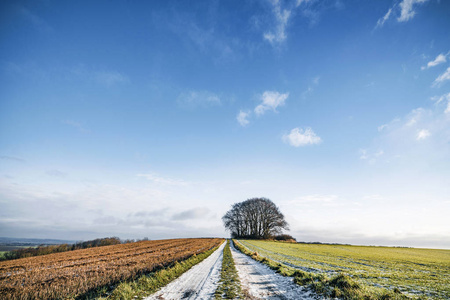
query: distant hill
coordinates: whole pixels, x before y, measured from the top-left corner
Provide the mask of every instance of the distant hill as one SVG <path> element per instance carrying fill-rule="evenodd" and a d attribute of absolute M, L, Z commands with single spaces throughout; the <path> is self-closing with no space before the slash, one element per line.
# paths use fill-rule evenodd
<path fill-rule="evenodd" d="M 49 245 L 71 244 L 76 244 L 76 241 L 70 240 L 47 239 L 43 239 L 23 238 L 18 238 L 0 237 L 0 245 L 17 246 L 28 246 Z"/>

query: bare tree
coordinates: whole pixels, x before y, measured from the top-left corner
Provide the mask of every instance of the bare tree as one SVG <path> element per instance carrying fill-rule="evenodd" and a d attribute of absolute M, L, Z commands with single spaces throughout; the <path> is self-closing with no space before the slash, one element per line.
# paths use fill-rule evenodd
<path fill-rule="evenodd" d="M 289 230 L 288 223 L 284 220 L 284 216 L 276 205 L 270 200 L 266 198 L 253 198 L 242 202 L 233 204 L 232 208 L 222 217 L 225 228 L 230 231 L 232 238 L 246 238 L 267 239 L 281 233 L 282 229 Z"/>

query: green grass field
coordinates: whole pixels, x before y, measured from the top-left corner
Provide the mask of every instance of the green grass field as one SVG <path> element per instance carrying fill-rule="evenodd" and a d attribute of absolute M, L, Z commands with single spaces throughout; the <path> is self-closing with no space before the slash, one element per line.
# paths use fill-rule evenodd
<path fill-rule="evenodd" d="M 392 289 L 397 288 L 404 294 L 411 296 L 420 296 L 425 298 L 450 299 L 450 250 L 406 248 L 359 246 L 303 244 L 250 240 L 240 240 L 242 244 L 249 249 L 256 252 L 260 255 L 289 266 L 313 273 L 324 273 L 331 276 L 340 273 L 347 274 L 360 283 L 369 288 L 383 288 Z"/>

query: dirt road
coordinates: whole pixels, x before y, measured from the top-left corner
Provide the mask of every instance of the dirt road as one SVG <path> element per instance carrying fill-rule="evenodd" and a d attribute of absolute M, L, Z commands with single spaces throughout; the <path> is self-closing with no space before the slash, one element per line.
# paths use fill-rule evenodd
<path fill-rule="evenodd" d="M 202 262 L 193 267 L 178 278 L 161 289 L 149 297 L 145 298 L 147 300 L 160 300 L 164 299 L 167 300 L 192 299 L 205 300 L 214 299 L 214 293 L 217 287 L 218 282 L 220 279 L 220 273 L 222 262 L 223 250 L 226 243 L 224 242 L 218 249 Z"/>
<path fill-rule="evenodd" d="M 292 277 L 285 277 L 275 272 L 265 265 L 254 260 L 248 256 L 242 253 L 231 244 L 230 243 L 233 257 L 240 278 L 242 290 L 248 299 L 297 299 L 314 299 L 310 293 L 300 286 L 294 283 Z"/>
<path fill-rule="evenodd" d="M 305 299 L 314 299 L 310 293 L 294 283 L 292 278 L 281 276 L 266 266 L 254 260 L 237 250 L 236 248 L 230 243 L 232 254 L 246 299 Z M 214 299 L 214 294 L 220 279 L 220 274 L 224 247 L 226 243 L 224 243 L 214 253 L 202 262 L 195 266 L 175 280 L 152 295 L 144 299 L 148 300 L 201 299 Z"/>

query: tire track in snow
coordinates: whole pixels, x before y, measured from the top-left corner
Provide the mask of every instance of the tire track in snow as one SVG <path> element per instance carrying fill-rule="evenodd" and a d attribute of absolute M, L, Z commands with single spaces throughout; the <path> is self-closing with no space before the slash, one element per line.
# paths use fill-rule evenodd
<path fill-rule="evenodd" d="M 242 289 L 249 299 L 280 299 L 284 300 L 291 299 L 315 299 L 311 293 L 311 292 L 293 282 L 293 278 L 289 277 L 285 277 L 276 273 L 267 266 L 254 260 L 253 259 L 237 250 L 232 243 L 230 244 L 233 257 L 240 279 Z"/>
<path fill-rule="evenodd" d="M 196 299 L 200 300 L 213 299 L 216 288 L 220 279 L 220 273 L 222 262 L 223 252 L 226 242 L 224 242 L 220 247 L 207 258 L 187 271 L 178 278 L 145 299 L 146 300 L 163 300 Z"/>

